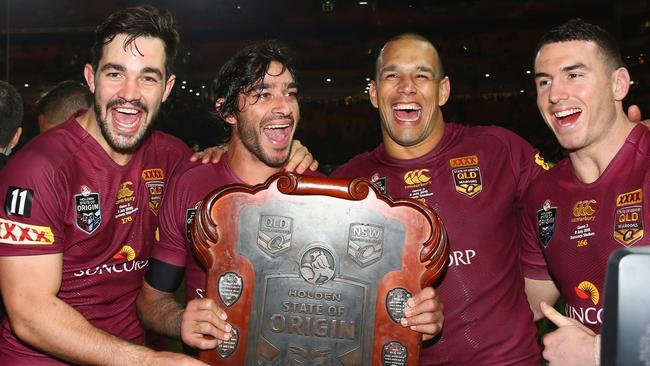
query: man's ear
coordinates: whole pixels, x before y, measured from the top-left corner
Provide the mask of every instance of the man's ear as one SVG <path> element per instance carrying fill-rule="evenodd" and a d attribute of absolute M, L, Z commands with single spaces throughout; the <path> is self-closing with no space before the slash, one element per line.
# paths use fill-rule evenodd
<path fill-rule="evenodd" d="M 165 84 L 165 88 L 162 101 L 166 101 L 166 100 L 170 94 L 173 87 L 175 83 L 176 77 L 173 73 L 172 75 L 170 75 Z"/>
<path fill-rule="evenodd" d="M 438 93 L 438 104 L 439 106 L 443 106 L 448 100 L 450 95 L 450 82 L 449 77 L 445 76 L 442 80 L 440 80 L 438 88 L 439 88 Z"/>
<path fill-rule="evenodd" d="M 95 84 L 94 82 L 95 78 L 94 69 L 92 65 L 88 64 L 86 64 L 84 68 L 84 76 L 87 83 L 89 87 L 89 89 L 93 94 L 95 91 Z"/>
<path fill-rule="evenodd" d="M 627 69 L 622 67 L 615 70 L 612 75 L 612 88 L 615 101 L 622 101 L 625 97 L 629 91 L 630 85 L 630 77 L 629 73 Z"/>
<path fill-rule="evenodd" d="M 370 83 L 369 89 L 369 93 L 371 104 L 376 108 L 378 108 L 377 95 L 377 86 L 375 80 L 372 80 Z"/>
<path fill-rule="evenodd" d="M 18 143 L 19 140 L 22 133 L 22 128 L 20 127 L 19 126 L 15 133 L 10 142 L 9 145 L 11 148 L 15 147 Z"/>

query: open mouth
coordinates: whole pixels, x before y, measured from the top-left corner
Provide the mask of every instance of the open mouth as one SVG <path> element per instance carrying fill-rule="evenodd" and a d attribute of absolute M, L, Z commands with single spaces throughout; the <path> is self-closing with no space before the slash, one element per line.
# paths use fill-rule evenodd
<path fill-rule="evenodd" d="M 292 123 L 269 123 L 262 128 L 265 135 L 274 146 L 282 147 L 288 143 L 291 131 Z"/>
<path fill-rule="evenodd" d="M 556 119 L 557 123 L 561 126 L 568 126 L 572 124 L 581 116 L 582 110 L 578 108 L 573 108 L 553 113 L 553 114 Z"/>
<path fill-rule="evenodd" d="M 410 123 L 418 121 L 420 117 L 421 113 L 421 106 L 415 103 L 399 103 L 394 105 L 393 106 L 393 113 L 395 117 L 399 122 Z"/>
<path fill-rule="evenodd" d="M 113 118 L 114 124 L 118 131 L 126 133 L 131 133 L 138 130 L 140 121 L 143 113 L 140 109 L 132 108 L 123 106 L 119 106 L 111 109 L 111 113 Z"/>

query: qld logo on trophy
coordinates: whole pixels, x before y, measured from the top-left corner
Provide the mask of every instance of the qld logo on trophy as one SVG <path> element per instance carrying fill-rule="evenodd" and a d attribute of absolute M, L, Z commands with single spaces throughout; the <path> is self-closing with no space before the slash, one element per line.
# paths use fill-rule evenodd
<path fill-rule="evenodd" d="M 272 257 L 276 257 L 285 252 L 288 251 L 291 245 L 292 227 L 293 219 L 289 217 L 270 215 L 262 215 L 260 218 L 258 236 L 257 242 L 259 247 L 267 254 Z"/>

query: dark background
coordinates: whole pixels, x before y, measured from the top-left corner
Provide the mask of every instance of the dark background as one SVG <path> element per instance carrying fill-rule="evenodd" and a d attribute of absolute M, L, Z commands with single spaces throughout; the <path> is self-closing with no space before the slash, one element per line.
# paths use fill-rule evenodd
<path fill-rule="evenodd" d="M 563 154 L 537 112 L 531 71 L 536 41 L 548 29 L 570 18 L 579 16 L 612 32 L 621 44 L 622 52 L 634 82 L 626 102 L 638 104 L 650 116 L 650 74 L 646 60 L 650 43 L 650 13 L 647 1 L 563 0 L 494 1 L 458 0 L 423 1 L 419 0 L 370 0 L 366 1 L 336 0 L 191 0 L 177 1 L 149 1 L 159 9 L 168 9 L 177 19 L 181 37 L 181 47 L 176 66 L 178 80 L 158 127 L 181 138 L 190 144 L 197 143 L 202 147 L 215 145 L 222 134 L 221 125 L 207 114 L 205 95 L 210 80 L 225 60 L 248 42 L 274 38 L 289 43 L 297 51 L 302 114 L 297 136 L 324 165 L 341 164 L 359 152 L 369 150 L 380 141 L 378 117 L 368 100 L 366 87 L 373 74 L 374 59 L 385 40 L 404 31 L 414 31 L 429 37 L 439 50 L 452 84 L 452 97 L 443 109 L 446 120 L 468 124 L 497 124 L 515 131 L 539 148 L 548 159 L 557 161 Z M 48 88 L 65 79 L 82 80 L 83 65 L 89 61 L 94 29 L 113 10 L 142 3 L 127 0 L 94 1 L 0 0 L 0 77 L 16 86 L 23 96 L 26 106 L 24 142 L 37 132 L 33 104 Z"/>

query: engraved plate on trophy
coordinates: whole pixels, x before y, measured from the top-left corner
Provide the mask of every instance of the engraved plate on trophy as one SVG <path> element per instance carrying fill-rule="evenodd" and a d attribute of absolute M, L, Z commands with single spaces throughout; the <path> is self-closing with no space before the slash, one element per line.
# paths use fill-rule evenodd
<path fill-rule="evenodd" d="M 239 340 L 239 331 L 233 327 L 230 333 L 231 337 L 229 340 L 223 341 L 218 345 L 215 351 L 222 358 L 226 358 L 230 357 L 237 347 Z"/>
<path fill-rule="evenodd" d="M 384 345 L 382 349 L 382 366 L 403 366 L 407 364 L 408 356 L 408 351 L 406 347 L 401 343 L 396 341 L 392 341 Z"/>
<path fill-rule="evenodd" d="M 405 317 L 404 312 L 406 307 L 406 303 L 413 295 L 403 288 L 394 288 L 388 292 L 386 300 L 386 309 L 392 320 L 397 323 L 400 323 L 401 319 Z"/>
<path fill-rule="evenodd" d="M 448 250 L 444 228 L 437 214 L 420 202 L 409 200 L 393 201 L 382 195 L 366 180 L 341 180 L 301 176 L 285 173 L 271 177 L 264 185 L 252 187 L 234 185 L 212 193 L 198 205 L 192 229 L 195 254 L 208 271 L 206 296 L 222 302 L 229 322 L 237 332 L 231 341 L 221 343 L 216 352 L 201 351 L 200 359 L 214 365 L 238 366 L 315 365 L 365 366 L 376 365 L 414 366 L 419 364 L 421 334 L 401 326 L 399 322 L 404 315 L 405 302 L 422 288 L 433 284 L 445 270 Z"/>
<path fill-rule="evenodd" d="M 230 307 L 240 298 L 242 290 L 242 278 L 234 272 L 227 272 L 219 277 L 218 288 L 218 293 L 220 298 L 224 304 L 228 307 Z"/>

